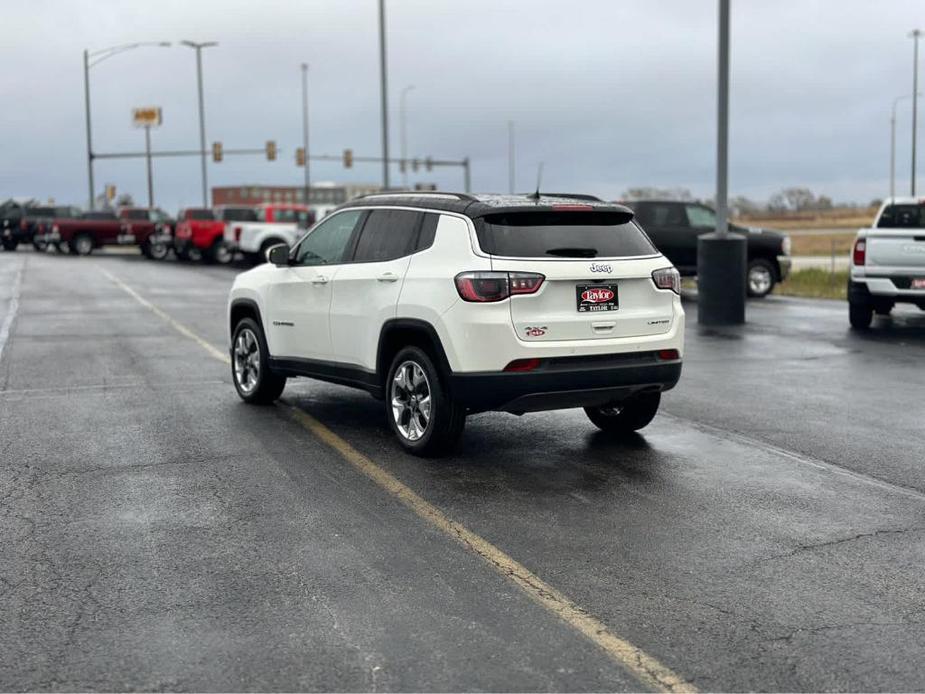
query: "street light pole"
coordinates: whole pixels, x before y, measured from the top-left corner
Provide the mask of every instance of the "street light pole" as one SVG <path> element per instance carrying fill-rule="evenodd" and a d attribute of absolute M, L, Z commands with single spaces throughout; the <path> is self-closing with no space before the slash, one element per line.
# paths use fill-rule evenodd
<path fill-rule="evenodd" d="M 204 42 L 198 43 L 191 41 L 185 40 L 180 43 L 194 49 L 196 53 L 197 74 L 198 106 L 200 138 L 202 203 L 203 207 L 209 207 L 208 198 L 207 167 L 204 109 L 203 84 L 201 52 L 203 48 L 218 46 L 217 42 Z"/>
<path fill-rule="evenodd" d="M 508 124 L 508 162 L 509 194 L 513 195 L 515 192 L 515 138 L 514 121 L 509 119 Z"/>
<path fill-rule="evenodd" d="M 307 82 L 309 65 L 306 63 L 301 63 L 302 79 L 302 127 L 304 159 L 304 189 L 303 193 L 304 197 L 304 204 L 310 205 L 310 167 L 309 144 L 309 126 L 308 103 L 308 86 Z"/>
<path fill-rule="evenodd" d="M 150 129 L 149 125 L 144 125 L 145 135 L 145 147 L 146 159 L 147 181 L 148 203 L 148 209 L 154 209 L 153 190 L 153 184 L 152 161 L 151 152 Z"/>
<path fill-rule="evenodd" d="M 915 197 L 916 181 L 916 155 L 917 133 L 917 98 L 913 98 L 912 121 L 912 141 L 911 164 L 911 195 Z M 913 38 L 914 48 L 913 77 L 913 86 L 912 95 L 918 94 L 917 82 L 918 80 L 918 41 L 922 33 L 920 29 L 915 29 L 909 35 Z"/>
<path fill-rule="evenodd" d="M 707 325 L 732 325 L 745 323 L 746 273 L 747 244 L 744 236 L 728 233 L 727 204 L 728 182 L 728 137 L 730 0 L 719 0 L 718 63 L 716 216 L 714 232 L 698 236 L 697 246 L 698 302 L 698 322 Z"/>
<path fill-rule="evenodd" d="M 91 126 L 90 94 L 89 89 L 89 54 L 86 48 L 83 52 L 84 84 L 85 108 L 86 134 L 87 157 L 88 169 L 88 209 L 92 211 L 95 207 L 94 192 L 93 162 Z"/>
<path fill-rule="evenodd" d="M 95 210 L 95 204 L 93 162 L 91 116 L 90 99 L 89 72 L 90 68 L 108 58 L 119 53 L 141 47 L 149 46 L 170 47 L 170 42 L 140 42 L 136 43 L 119 45 L 91 52 L 84 48 L 83 55 L 84 87 L 85 104 L 86 138 L 88 165 L 88 210 Z"/>
<path fill-rule="evenodd" d="M 406 118 L 406 97 L 407 93 L 414 89 L 415 85 L 408 85 L 401 90 L 400 99 L 400 118 L 401 154 L 403 185 L 406 189 L 408 187 L 407 160 L 407 141 Z"/>
<path fill-rule="evenodd" d="M 384 0 L 379 0 L 379 17 L 380 63 L 381 111 L 382 142 L 383 176 L 383 190 L 388 190 L 390 186 L 389 179 L 389 149 L 387 95 L 386 37 L 385 24 L 385 7 Z"/>
<path fill-rule="evenodd" d="M 896 113 L 898 102 L 912 97 L 912 95 L 903 95 L 898 97 L 894 98 L 891 113 L 891 141 L 890 164 L 890 195 L 891 199 L 895 197 L 895 151 L 896 129 Z M 922 96 L 922 93 L 917 93 L 916 97 Z"/>

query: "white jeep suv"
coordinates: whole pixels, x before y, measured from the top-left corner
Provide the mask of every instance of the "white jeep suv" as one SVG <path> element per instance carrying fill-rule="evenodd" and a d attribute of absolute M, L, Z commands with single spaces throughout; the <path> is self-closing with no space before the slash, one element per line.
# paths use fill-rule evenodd
<path fill-rule="evenodd" d="M 578 195 L 482 196 L 452 193 L 391 193 L 369 195 L 342 205 L 309 230 L 292 249 L 280 245 L 268 251 L 268 263 L 238 275 L 231 290 L 228 308 L 233 378 L 239 396 L 248 403 L 269 403 L 281 396 L 287 377 L 304 376 L 363 389 L 384 401 L 388 423 L 406 450 L 419 455 L 446 454 L 460 438 L 467 414 L 491 410 L 514 413 L 582 407 L 595 425 L 608 432 L 628 433 L 646 426 L 656 414 L 662 392 L 673 387 L 680 378 L 684 328 L 678 272 L 654 247 L 626 207 Z"/>

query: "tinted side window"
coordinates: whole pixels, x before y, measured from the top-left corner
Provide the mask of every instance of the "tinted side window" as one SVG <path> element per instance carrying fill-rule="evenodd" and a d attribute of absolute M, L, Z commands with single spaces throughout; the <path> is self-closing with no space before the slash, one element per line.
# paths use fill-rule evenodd
<path fill-rule="evenodd" d="M 328 218 L 317 226 L 300 242 L 295 251 L 293 258 L 293 265 L 310 266 L 339 263 L 343 260 L 357 223 L 363 214 L 363 210 L 349 210 Z"/>
<path fill-rule="evenodd" d="M 438 224 L 440 215 L 433 213 L 424 213 L 414 250 L 416 252 L 428 249 L 432 246 L 435 238 L 436 229 Z"/>
<path fill-rule="evenodd" d="M 652 205 L 652 219 L 650 223 L 654 226 L 687 226 L 687 220 L 680 205 L 667 203 Z"/>
<path fill-rule="evenodd" d="M 355 262 L 373 262 L 391 260 L 410 254 L 414 246 L 422 213 L 406 210 L 384 210 L 378 209 L 370 213 L 361 233 L 354 256 Z"/>

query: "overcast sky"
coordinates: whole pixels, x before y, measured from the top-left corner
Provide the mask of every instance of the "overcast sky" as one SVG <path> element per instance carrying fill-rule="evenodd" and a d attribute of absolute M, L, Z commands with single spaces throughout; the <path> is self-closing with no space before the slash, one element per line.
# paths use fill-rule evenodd
<path fill-rule="evenodd" d="M 470 157 L 475 191 L 507 190 L 507 120 L 516 121 L 518 190 L 535 186 L 537 162 L 545 162 L 544 188 L 616 197 L 629 186 L 687 187 L 699 196 L 713 196 L 715 172 L 717 0 L 387 0 L 388 57 L 392 152 L 399 149 L 398 94 L 405 85 L 416 85 L 408 97 L 409 156 Z M 357 155 L 381 153 L 376 0 L 82 0 L 4 2 L 3 42 L 0 46 L 0 197 L 26 195 L 86 205 L 86 165 L 81 52 L 133 41 L 217 41 L 221 44 L 204 52 L 207 141 L 223 140 L 225 147 L 260 147 L 266 139 L 276 139 L 282 152 L 277 162 L 242 156 L 209 165 L 210 184 L 300 183 L 292 152 L 301 142 L 300 62 L 310 62 L 311 150 L 336 155 L 349 146 Z M 762 199 L 785 186 L 802 185 L 838 200 L 866 201 L 889 193 L 889 111 L 894 97 L 912 92 L 912 40 L 905 35 L 917 25 L 925 28 L 925 4 L 920 0 L 732 0 L 730 192 Z M 164 108 L 164 125 L 153 133 L 154 149 L 198 146 L 194 51 L 178 45 L 170 48 L 142 48 L 116 56 L 91 69 L 94 147 L 98 151 L 142 150 L 143 132 L 130 127 L 131 107 L 153 104 Z M 199 160 L 188 158 L 155 160 L 155 202 L 169 211 L 200 201 Z M 97 188 L 108 182 L 145 200 L 144 161 L 98 161 Z M 909 190 L 911 101 L 901 102 L 898 118 L 897 177 L 900 192 Z M 382 168 L 367 163 L 346 171 L 338 164 L 314 163 L 313 179 L 379 183 Z M 414 176 L 450 189 L 462 189 L 461 173 L 455 169 Z"/>

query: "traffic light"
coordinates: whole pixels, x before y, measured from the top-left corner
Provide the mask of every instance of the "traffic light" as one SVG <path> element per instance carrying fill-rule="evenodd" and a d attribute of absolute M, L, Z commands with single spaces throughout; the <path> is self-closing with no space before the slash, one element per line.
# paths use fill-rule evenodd
<path fill-rule="evenodd" d="M 223 147 L 221 142 L 213 142 L 212 147 L 212 156 L 214 162 L 221 162 L 223 158 Z"/>
<path fill-rule="evenodd" d="M 115 198 L 116 194 L 116 186 L 112 184 L 107 184 L 105 187 L 105 199 L 111 203 Z"/>
<path fill-rule="evenodd" d="M 306 162 L 305 149 L 299 146 L 296 151 L 296 164 L 300 167 L 304 167 Z"/>
<path fill-rule="evenodd" d="M 277 156 L 277 146 L 275 141 L 270 140 L 266 142 L 266 156 L 268 161 L 272 161 L 276 160 Z"/>
<path fill-rule="evenodd" d="M 419 166 L 419 160 L 415 158 L 415 159 L 412 160 L 412 170 L 417 173 Z"/>
<path fill-rule="evenodd" d="M 431 158 L 432 157 L 427 157 L 425 164 L 426 164 L 426 169 L 427 171 L 431 171 L 433 167 L 433 162 Z"/>
<path fill-rule="evenodd" d="M 351 168 L 353 165 L 353 153 L 352 149 L 345 149 L 343 152 L 343 164 L 344 168 Z"/>
<path fill-rule="evenodd" d="M 406 160 L 401 158 L 400 163 L 400 172 L 404 174 L 406 171 Z"/>

